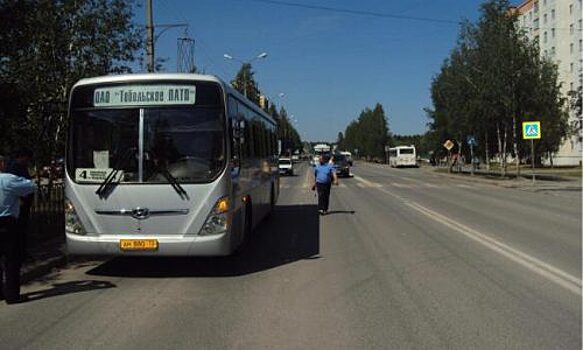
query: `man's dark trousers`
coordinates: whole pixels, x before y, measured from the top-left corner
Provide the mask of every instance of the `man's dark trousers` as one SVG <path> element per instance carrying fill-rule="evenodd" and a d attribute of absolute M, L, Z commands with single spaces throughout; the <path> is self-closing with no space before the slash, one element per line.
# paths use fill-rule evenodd
<path fill-rule="evenodd" d="M 316 183 L 316 185 L 318 196 L 318 208 L 319 210 L 328 211 L 329 205 L 329 200 L 331 187 L 331 183 Z"/>
<path fill-rule="evenodd" d="M 19 238 L 20 254 L 21 259 L 24 260 L 28 256 L 27 245 L 27 239 L 28 229 L 30 218 L 30 212 L 33 198 L 32 194 L 21 199 L 20 209 L 19 212 L 19 216 L 16 222 L 15 230 L 16 230 Z"/>
<path fill-rule="evenodd" d="M 21 255 L 20 242 L 16 228 L 16 220 L 11 217 L 0 217 L 0 290 L 7 301 L 15 301 L 19 299 L 20 295 L 20 279 Z"/>

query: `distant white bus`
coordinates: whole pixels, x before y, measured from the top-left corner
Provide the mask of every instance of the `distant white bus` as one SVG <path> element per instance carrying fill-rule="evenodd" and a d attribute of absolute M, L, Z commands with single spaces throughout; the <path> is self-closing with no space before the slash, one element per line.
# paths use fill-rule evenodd
<path fill-rule="evenodd" d="M 322 155 L 327 156 L 325 155 L 330 155 L 331 149 L 330 145 L 326 144 L 316 144 L 313 149 L 314 151 L 314 156 L 311 163 L 315 166 L 319 163 L 319 157 Z"/>
<path fill-rule="evenodd" d="M 389 149 L 389 163 L 391 167 L 417 167 L 416 160 L 416 151 L 415 146 L 411 145 L 412 146 L 399 146 Z"/>

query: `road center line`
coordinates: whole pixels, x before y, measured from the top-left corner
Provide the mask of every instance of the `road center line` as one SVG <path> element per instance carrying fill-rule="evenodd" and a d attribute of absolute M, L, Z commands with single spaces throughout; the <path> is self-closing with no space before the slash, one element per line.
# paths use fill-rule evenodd
<path fill-rule="evenodd" d="M 554 283 L 578 295 L 582 295 L 582 281 L 575 277 L 555 267 L 503 243 L 463 224 L 423 206 L 418 203 L 411 201 L 382 188 L 382 191 L 402 201 L 409 207 L 430 218 L 479 243 L 495 252 L 504 256 L 536 273 Z"/>
<path fill-rule="evenodd" d="M 406 204 L 410 207 L 468 237 L 494 251 L 501 254 L 540 275 L 579 295 L 581 294 L 581 280 L 578 279 L 557 268 L 529 255 L 496 240 L 451 219 L 424 207 L 416 203 L 411 202 Z"/>

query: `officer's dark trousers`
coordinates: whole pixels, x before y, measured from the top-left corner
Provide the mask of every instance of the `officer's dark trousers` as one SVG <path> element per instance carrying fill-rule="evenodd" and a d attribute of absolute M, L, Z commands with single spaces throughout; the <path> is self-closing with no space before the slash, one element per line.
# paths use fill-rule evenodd
<path fill-rule="evenodd" d="M 27 249 L 27 236 L 28 226 L 30 215 L 30 207 L 31 201 L 30 196 L 25 198 L 22 202 L 20 207 L 19 216 L 16 222 L 15 230 L 16 230 L 19 238 L 20 254 L 21 259 L 24 260 L 28 254 Z"/>
<path fill-rule="evenodd" d="M 20 279 L 21 257 L 20 241 L 16 227 L 16 220 L 10 217 L 0 217 L 0 290 L 7 301 L 11 301 L 18 300 L 20 296 Z"/>
<path fill-rule="evenodd" d="M 316 183 L 316 185 L 318 196 L 318 209 L 321 210 L 328 211 L 329 205 L 330 192 L 331 188 L 331 183 Z"/>

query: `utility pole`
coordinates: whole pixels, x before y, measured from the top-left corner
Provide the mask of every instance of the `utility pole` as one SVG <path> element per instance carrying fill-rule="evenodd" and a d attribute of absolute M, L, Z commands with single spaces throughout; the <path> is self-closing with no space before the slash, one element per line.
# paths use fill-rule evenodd
<path fill-rule="evenodd" d="M 146 17 L 147 23 L 146 27 L 147 33 L 147 66 L 148 72 L 154 72 L 155 68 L 154 63 L 154 29 L 152 9 L 152 0 L 146 0 Z"/>

